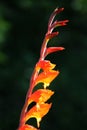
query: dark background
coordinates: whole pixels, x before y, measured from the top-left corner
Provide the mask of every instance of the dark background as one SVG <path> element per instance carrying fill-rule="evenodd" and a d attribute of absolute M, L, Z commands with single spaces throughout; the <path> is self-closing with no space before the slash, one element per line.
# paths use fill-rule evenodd
<path fill-rule="evenodd" d="M 62 46 L 66 48 L 66 50 L 61 52 L 52 54 L 46 58 L 52 61 L 52 63 L 56 63 L 57 67 L 60 71 L 60 75 L 51 83 L 50 88 L 56 92 L 51 99 L 53 105 L 50 111 L 43 119 L 41 123 L 41 130 L 87 130 L 87 0 L 6 0 L 0 0 L 0 130 L 16 130 L 18 126 L 20 114 L 22 108 L 24 103 L 26 93 L 28 89 L 30 77 L 33 70 L 34 66 L 37 61 L 39 57 L 40 48 L 45 34 L 47 29 L 47 25 L 49 17 L 53 10 L 57 7 L 63 7 L 66 9 L 55 18 L 59 20 L 68 19 L 70 21 L 66 27 L 60 27 L 57 29 L 60 33 L 57 37 L 50 41 L 49 46 Z"/>

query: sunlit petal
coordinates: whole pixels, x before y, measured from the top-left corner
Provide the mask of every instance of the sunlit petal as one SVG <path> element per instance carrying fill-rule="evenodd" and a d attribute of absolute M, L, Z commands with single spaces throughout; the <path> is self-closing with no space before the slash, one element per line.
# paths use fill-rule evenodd
<path fill-rule="evenodd" d="M 53 68 L 57 65 L 51 63 L 50 61 L 46 60 L 42 60 L 38 62 L 36 66 L 36 70 L 41 69 L 45 71 L 47 71 L 53 69 L 55 69 Z"/>
<path fill-rule="evenodd" d="M 35 84 L 36 85 L 39 83 L 44 83 L 44 87 L 46 87 L 50 85 L 50 84 L 56 77 L 59 73 L 59 71 L 52 70 L 45 72 L 41 72 L 36 79 Z"/>
<path fill-rule="evenodd" d="M 28 111 L 30 112 L 27 112 L 23 120 L 25 121 L 25 122 L 31 118 L 36 118 L 38 127 L 39 127 L 40 124 L 39 124 L 43 116 L 45 116 L 48 112 L 51 107 L 52 104 L 50 103 L 51 104 L 43 103 L 45 104 L 40 104 L 36 105 L 32 108 Z"/>
<path fill-rule="evenodd" d="M 48 100 L 54 93 L 54 92 L 48 89 L 40 89 L 36 91 L 35 91 L 28 100 L 28 106 L 31 102 L 35 102 L 39 104 L 42 104 Z"/>

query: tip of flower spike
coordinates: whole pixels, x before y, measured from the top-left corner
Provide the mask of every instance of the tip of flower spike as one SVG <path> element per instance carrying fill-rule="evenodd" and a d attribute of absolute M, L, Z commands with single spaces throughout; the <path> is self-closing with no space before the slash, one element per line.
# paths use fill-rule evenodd
<path fill-rule="evenodd" d="M 48 23 L 48 28 L 51 26 L 56 15 L 64 10 L 64 8 L 56 8 L 51 15 Z"/>
<path fill-rule="evenodd" d="M 57 14 L 63 11 L 65 9 L 63 8 L 57 8 L 53 11 Z"/>
<path fill-rule="evenodd" d="M 63 8 L 59 8 L 57 7 L 54 11 L 54 12 L 52 13 L 57 14 L 63 11 L 65 9 Z"/>

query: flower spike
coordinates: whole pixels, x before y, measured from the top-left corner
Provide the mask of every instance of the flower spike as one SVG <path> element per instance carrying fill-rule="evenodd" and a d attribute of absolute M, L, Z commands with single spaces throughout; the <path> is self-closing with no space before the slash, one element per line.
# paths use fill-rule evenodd
<path fill-rule="evenodd" d="M 48 28 L 51 26 L 54 19 L 56 15 L 64 10 L 64 8 L 56 8 L 52 14 L 51 15 L 49 19 L 48 26 Z"/>
<path fill-rule="evenodd" d="M 54 21 L 55 16 L 60 13 L 60 12 L 64 10 L 64 8 L 56 8 L 51 15 L 49 19 L 48 26 L 48 30 L 46 34 L 42 44 L 40 53 L 40 57 L 37 63 L 36 64 L 30 80 L 30 86 L 27 93 L 24 106 L 21 113 L 20 119 L 19 126 L 17 130 L 39 130 L 38 128 L 40 127 L 40 123 L 42 119 L 49 111 L 52 105 L 52 103 L 47 104 L 48 98 L 49 100 L 54 93 L 55 92 L 47 88 L 55 78 L 59 75 L 59 71 L 55 70 L 55 68 L 56 64 L 51 63 L 49 60 L 45 60 L 45 58 L 47 55 L 52 53 L 58 51 L 64 50 L 64 47 L 47 47 L 47 45 L 50 39 L 51 39 L 59 34 L 59 32 L 53 32 L 54 29 L 59 26 L 65 26 L 67 24 L 68 20 L 58 21 Z M 33 126 L 28 124 L 27 121 L 32 118 L 35 118 L 37 123 L 37 128 L 33 127 Z M 40 83 L 42 83 L 41 88 L 43 83 L 44 86 L 42 89 L 37 89 L 35 92 L 34 89 Z M 35 102 L 35 105 L 33 106 L 28 110 L 29 105 L 32 105 L 30 104 L 34 102 Z"/>

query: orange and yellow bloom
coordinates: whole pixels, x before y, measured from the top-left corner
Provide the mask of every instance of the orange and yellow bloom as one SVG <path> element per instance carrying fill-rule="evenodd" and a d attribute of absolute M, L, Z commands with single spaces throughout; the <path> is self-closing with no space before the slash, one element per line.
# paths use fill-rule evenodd
<path fill-rule="evenodd" d="M 59 32 L 53 32 L 54 28 L 58 27 L 59 26 L 65 26 L 67 24 L 68 20 L 60 21 L 54 21 L 55 16 L 59 13 L 65 9 L 63 8 L 56 8 L 52 14 L 51 15 L 48 24 L 48 29 L 42 44 L 41 50 L 40 57 L 39 61 L 36 64 L 34 70 L 31 77 L 29 90 L 28 91 L 26 97 L 25 103 L 21 113 L 19 126 L 18 130 L 38 130 L 39 126 L 40 128 L 40 123 L 43 117 L 47 114 L 50 109 L 52 105 L 52 103 L 47 103 L 48 99 L 54 94 L 54 92 L 48 88 L 53 80 L 59 75 L 59 71 L 55 69 L 56 64 L 51 63 L 49 60 L 45 60 L 45 57 L 49 54 L 58 51 L 64 50 L 64 48 L 62 47 L 47 47 L 47 45 L 50 39 L 58 35 Z M 35 118 L 37 122 L 37 128 L 36 128 L 32 126 L 27 124 L 27 121 L 31 118 Z M 41 85 L 43 84 L 43 88 L 35 91 L 33 91 L 34 89 L 39 83 L 43 83 Z M 36 104 L 31 108 L 28 110 L 29 105 L 34 102 Z"/>

